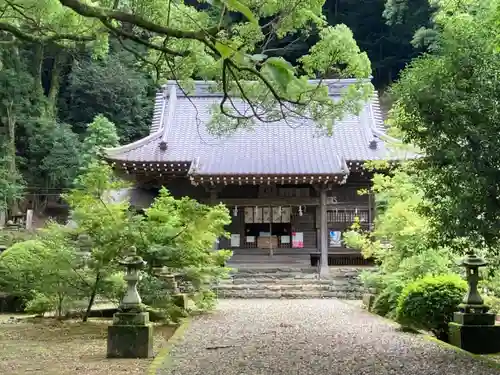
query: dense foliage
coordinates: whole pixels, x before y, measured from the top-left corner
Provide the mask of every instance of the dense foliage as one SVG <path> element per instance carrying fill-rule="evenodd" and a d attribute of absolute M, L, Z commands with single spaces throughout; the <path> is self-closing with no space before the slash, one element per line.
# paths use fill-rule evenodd
<path fill-rule="evenodd" d="M 453 314 L 458 308 L 467 289 L 467 283 L 457 275 L 428 276 L 407 285 L 402 291 L 398 299 L 398 303 L 396 313 L 396 319 L 401 323 L 417 329 L 424 329 L 433 333 L 440 339 L 447 340 L 448 332 L 448 324 L 453 318 Z"/>
<path fill-rule="evenodd" d="M 442 243 L 452 245 L 457 238 L 465 238 L 479 247 L 488 245 L 491 253 L 497 252 L 500 230 L 498 217 L 500 213 L 499 168 L 500 160 L 496 151 L 499 147 L 498 99 L 500 95 L 500 84 L 498 77 L 500 62 L 498 44 L 500 32 L 498 20 L 499 1 L 489 0 L 480 3 L 468 1 L 462 2 L 445 1 L 434 15 L 434 30 L 439 34 L 432 53 L 415 60 L 404 72 L 393 93 L 397 100 L 392 112 L 393 123 L 402 131 L 405 140 L 418 146 L 426 154 L 420 161 L 419 168 L 425 171 L 426 178 L 421 180 L 427 204 L 424 212 L 432 222 L 437 237 Z"/>
<path fill-rule="evenodd" d="M 345 240 L 349 246 L 360 249 L 366 257 L 374 258 L 380 265 L 380 274 L 393 276 L 396 272 L 402 278 L 414 279 L 420 277 L 424 270 L 430 273 L 437 274 L 449 268 L 451 258 L 449 249 L 441 246 L 435 246 L 434 233 L 431 229 L 429 219 L 420 212 L 420 207 L 425 204 L 423 192 L 418 182 L 421 178 L 419 172 L 412 165 L 408 164 L 402 167 L 394 169 L 387 173 L 375 173 L 372 182 L 371 194 L 375 196 L 377 212 L 373 230 L 369 232 L 362 231 L 360 226 L 356 224 L 352 227 L 352 231 L 346 233 Z"/>
<path fill-rule="evenodd" d="M 124 285 L 120 275 L 122 270 L 117 261 L 134 246 L 148 263 L 148 284 L 143 286 L 150 289 L 144 298 L 156 308 L 165 310 L 167 319 L 173 307 L 171 295 L 163 289 L 155 290 L 156 269 L 166 267 L 169 271 L 181 274 L 188 287 L 187 292 L 192 301 L 200 308 L 212 307 L 214 298 L 210 288 L 216 280 L 226 274 L 227 270 L 221 266 L 232 253 L 224 250 L 212 251 L 212 245 L 215 239 L 225 234 L 224 227 L 230 219 L 227 209 L 222 206 L 208 207 L 188 198 L 176 200 L 164 189 L 144 216 L 130 211 L 128 201 L 114 201 L 108 192 L 121 188 L 124 183 L 115 179 L 109 166 L 95 162 L 86 168 L 85 173 L 79 177 L 75 188 L 65 196 L 71 207 L 74 227 L 53 223 L 47 226 L 36 239 L 15 243 L 0 256 L 1 290 L 23 297 L 32 311 L 57 310 L 61 316 L 73 303 L 85 300 L 84 319 L 88 317 L 91 308 L 98 297 L 118 301 Z"/>
<path fill-rule="evenodd" d="M 419 52 L 409 44 L 415 28 L 402 23 L 387 24 L 383 14 L 386 0 L 372 0 L 361 8 L 353 0 L 336 0 L 289 3 L 270 3 L 263 7 L 252 1 L 234 1 L 209 4 L 204 2 L 181 3 L 158 1 L 104 1 L 89 3 L 78 0 L 58 1 L 0 0 L 0 41 L 2 48 L 0 59 L 0 80 L 3 88 L 0 97 L 1 174 L 8 177 L 0 188 L 0 204 L 10 206 L 17 201 L 25 188 L 32 194 L 33 208 L 43 212 L 48 195 L 70 188 L 82 164 L 81 149 L 87 127 L 100 114 L 115 124 L 120 143 L 133 141 L 147 134 L 151 119 L 154 93 L 164 79 L 180 79 L 189 90 L 189 79 L 212 78 L 231 95 L 241 95 L 242 89 L 250 101 L 259 105 L 259 110 L 271 122 L 284 114 L 271 109 L 278 101 L 302 116 L 307 106 L 310 115 L 326 123 L 357 107 L 357 99 L 366 97 L 371 91 L 370 85 L 360 84 L 361 91 L 348 93 L 345 101 L 334 103 L 326 99 L 325 89 L 309 91 L 301 78 L 346 77 L 368 77 L 372 72 L 376 86 L 383 88 L 397 77 L 400 69 Z M 227 99 L 221 111 L 231 116 L 217 116 L 222 108 L 214 108 L 214 130 L 223 131 L 252 121 L 234 110 Z M 257 79 L 258 88 L 248 84 L 247 79 Z M 99 17 L 101 10 L 110 17 Z"/>

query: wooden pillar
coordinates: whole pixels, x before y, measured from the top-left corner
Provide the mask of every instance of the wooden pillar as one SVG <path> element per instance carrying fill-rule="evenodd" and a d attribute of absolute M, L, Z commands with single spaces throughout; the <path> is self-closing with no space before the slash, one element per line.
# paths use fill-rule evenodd
<path fill-rule="evenodd" d="M 2 210 L 0 210 L 0 228 L 3 228 L 5 226 L 6 222 L 6 212 Z"/>
<path fill-rule="evenodd" d="M 218 204 L 217 199 L 218 193 L 218 189 L 215 187 L 209 189 L 210 198 L 209 203 L 210 201 L 210 206 L 214 206 Z M 218 250 L 219 244 L 219 239 L 215 239 L 217 240 L 213 242 L 212 250 Z"/>
<path fill-rule="evenodd" d="M 320 193 L 320 203 L 319 207 L 320 213 L 320 226 L 319 230 L 320 236 L 320 240 L 319 244 L 321 256 L 320 257 L 320 268 L 319 270 L 320 278 L 326 278 L 329 276 L 328 257 L 328 236 L 327 213 L 327 187 L 321 187 L 319 191 Z"/>
<path fill-rule="evenodd" d="M 32 230 L 33 228 L 33 217 L 34 213 L 32 209 L 28 209 L 26 215 L 26 221 L 25 226 L 27 230 Z"/>

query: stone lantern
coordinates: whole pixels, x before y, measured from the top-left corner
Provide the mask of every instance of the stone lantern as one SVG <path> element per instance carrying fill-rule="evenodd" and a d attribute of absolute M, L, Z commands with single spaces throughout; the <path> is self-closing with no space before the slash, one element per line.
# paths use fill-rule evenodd
<path fill-rule="evenodd" d="M 188 302 L 187 295 L 181 292 L 178 286 L 176 278 L 176 274 L 172 273 L 165 267 L 159 271 L 158 276 L 161 280 L 165 281 L 167 290 L 171 295 L 174 304 L 184 310 L 186 310 L 188 306 Z"/>
<path fill-rule="evenodd" d="M 476 312 L 486 313 L 489 309 L 484 304 L 484 302 L 478 291 L 478 284 L 480 279 L 479 272 L 479 268 L 487 265 L 487 262 L 483 259 L 479 257 L 473 252 L 469 252 L 460 263 L 461 266 L 465 267 L 467 280 L 469 289 L 464 297 L 461 305 L 459 306 L 461 311 L 465 313 Z"/>
<path fill-rule="evenodd" d="M 113 315 L 113 325 L 108 328 L 107 358 L 150 358 L 153 354 L 152 324 L 149 321 L 149 313 L 143 309 L 141 298 L 137 290 L 137 284 L 140 280 L 140 272 L 147 263 L 136 253 L 136 249 L 132 247 L 128 255 L 117 263 L 127 268 L 126 274 L 123 279 L 127 282 L 127 291 L 118 309 L 118 312 Z"/>
<path fill-rule="evenodd" d="M 489 307 L 485 305 L 483 299 L 480 295 L 478 289 L 478 283 L 480 279 L 479 272 L 479 268 L 487 265 L 486 261 L 475 254 L 474 251 L 470 251 L 460 263 L 466 270 L 466 276 L 468 284 L 468 290 L 463 299 L 462 303 L 458 307 L 460 310 L 454 313 L 454 321 L 449 323 L 449 339 L 450 343 L 470 352 L 478 354 L 488 354 L 500 352 L 500 326 L 496 325 L 496 315 L 488 312 Z"/>
<path fill-rule="evenodd" d="M 24 226 L 24 222 L 23 217 L 24 219 L 24 214 L 22 213 L 17 205 L 15 205 L 15 206 L 11 211 L 10 220 L 7 221 L 7 227 L 14 228 L 21 228 Z"/>

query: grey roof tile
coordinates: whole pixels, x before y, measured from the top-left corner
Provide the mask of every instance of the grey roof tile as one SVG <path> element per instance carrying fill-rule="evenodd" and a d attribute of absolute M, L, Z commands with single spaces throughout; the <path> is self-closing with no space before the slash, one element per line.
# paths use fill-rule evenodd
<path fill-rule="evenodd" d="M 174 85 L 167 86 L 157 94 L 151 133 L 148 137 L 131 144 L 108 150 L 108 158 L 115 161 L 152 163 L 174 163 L 186 165 L 191 162 L 191 173 L 201 175 L 281 175 L 346 174 L 345 160 L 360 161 L 364 160 L 397 159 L 386 143 L 379 137 L 383 135 L 383 123 L 379 108 L 377 94 L 365 104 L 359 115 L 348 115 L 341 121 L 335 122 L 333 136 L 328 136 L 320 131 L 312 121 L 305 120 L 297 126 L 292 127 L 283 121 L 271 123 L 258 123 L 250 129 L 238 129 L 234 134 L 218 137 L 209 134 L 205 126 L 211 120 L 211 106 L 221 100 L 220 96 L 203 90 L 207 83 L 200 83 L 192 96 L 188 100 Z M 160 150 L 159 144 L 163 139 L 167 144 L 167 151 Z M 377 138 L 377 149 L 369 148 L 369 142 Z M 334 90 L 331 97 L 337 95 Z"/>

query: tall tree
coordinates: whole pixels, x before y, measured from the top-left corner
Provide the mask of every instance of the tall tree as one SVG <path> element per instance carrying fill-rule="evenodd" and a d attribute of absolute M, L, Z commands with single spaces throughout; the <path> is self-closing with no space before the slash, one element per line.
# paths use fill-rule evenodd
<path fill-rule="evenodd" d="M 26 43 L 29 48 L 31 72 L 34 78 L 33 83 L 33 90 L 39 94 L 46 94 L 48 99 L 45 103 L 48 115 L 54 116 L 59 87 L 60 69 L 68 57 L 66 51 L 72 50 L 87 43 L 98 54 L 102 55 L 107 49 L 107 34 L 97 32 L 101 26 L 96 20 L 83 18 L 63 6 L 56 0 L 39 1 L 35 0 L 0 0 L 0 31 L 5 35 L 10 35 L 10 38 L 4 36 L 4 38 L 14 43 L 19 42 Z M 47 57 L 51 63 L 50 76 L 44 80 L 44 67 Z"/>
<path fill-rule="evenodd" d="M 104 149 L 106 148 L 119 146 L 118 145 L 119 138 L 117 134 L 115 124 L 110 121 L 103 115 L 99 115 L 94 118 L 92 123 L 88 124 L 86 135 L 82 145 L 83 166 L 86 168 L 92 163 L 101 159 L 104 155 Z"/>
<path fill-rule="evenodd" d="M 422 150 L 424 155 L 420 161 L 420 167 L 426 171 L 427 178 L 421 180 L 428 203 L 426 210 L 443 241 L 450 242 L 457 237 L 467 237 L 480 246 L 486 244 L 494 249 L 500 238 L 500 160 L 499 115 L 500 81 L 497 76 L 500 69 L 499 41 L 500 27 L 498 20 L 500 5 L 499 0 L 486 0 L 479 4 L 473 1 L 444 1 L 434 17 L 435 29 L 439 34 L 434 52 L 414 61 L 404 73 L 401 80 L 394 88 L 394 95 L 397 100 L 392 115 L 395 124 L 403 131 L 406 141 L 412 142 Z"/>
<path fill-rule="evenodd" d="M 78 26 L 90 22 L 92 27 L 101 27 L 96 36 L 99 41 L 111 34 L 123 40 L 130 40 L 151 50 L 147 58 L 137 56 L 149 64 L 160 77 L 184 81 L 184 88 L 188 90 L 189 84 L 185 81 L 193 78 L 212 79 L 226 94 L 217 109 L 225 117 L 215 116 L 217 120 L 224 120 L 226 125 L 233 127 L 250 122 L 256 118 L 269 122 L 278 120 L 284 117 L 298 117 L 309 116 L 329 128 L 333 120 L 341 118 L 347 110 L 358 109 L 359 100 L 369 97 L 372 90 L 371 84 L 363 81 L 352 87 L 345 95 L 345 100 L 335 102 L 329 98 L 325 88 L 309 83 L 307 79 L 328 76 L 359 78 L 367 78 L 370 74 L 370 64 L 366 54 L 359 50 L 349 29 L 344 25 L 329 26 L 322 15 L 323 1 L 264 2 L 253 0 L 235 0 L 191 5 L 170 1 L 159 1 L 141 0 L 133 2 L 104 0 L 92 3 L 76 0 L 49 0 L 43 3 L 64 5 L 64 12 L 73 11 L 70 16 Z M 269 41 L 303 33 L 317 32 L 318 41 L 300 61 L 294 66 L 268 48 Z M 244 112 L 232 102 L 231 96 L 238 96 L 249 105 L 249 113 Z M 64 29 L 64 34 L 56 31 L 57 38 L 67 36 L 66 41 L 81 34 L 73 30 Z M 229 20 L 229 15 L 235 13 L 240 15 Z"/>
<path fill-rule="evenodd" d="M 95 117 L 101 114 L 105 116 L 116 125 L 118 134 L 122 143 L 128 143 L 143 137 L 148 134 L 150 126 L 156 88 L 152 81 L 145 73 L 138 68 L 134 56 L 124 50 L 111 53 L 105 58 L 99 59 L 84 58 L 76 60 L 69 75 L 68 83 L 63 91 L 60 115 L 64 121 L 72 124 L 74 130 L 80 134 L 84 132 L 87 125 L 93 121 Z"/>
<path fill-rule="evenodd" d="M 362 50 L 367 52 L 372 64 L 375 85 L 382 89 L 397 79 L 399 73 L 410 60 L 418 55 L 421 51 L 412 47 L 410 43 L 416 30 L 405 22 L 395 22 L 388 24 L 382 15 L 384 12 L 386 0 L 364 0 L 363 6 L 359 6 L 359 1 L 353 0 L 331 0 L 326 2 L 324 8 L 327 19 L 330 24 L 344 23 L 351 29 L 358 44 Z"/>
<path fill-rule="evenodd" d="M 26 73 L 26 68 L 15 48 L 5 48 L 0 54 L 0 60 L 2 63 L 2 68 L 0 71 L 0 84 L 2 88 L 0 91 L 0 144 L 2 148 L 2 167 L 5 171 L 4 175 L 7 179 L 5 189 L 4 197 L 7 201 L 1 202 L 13 210 L 17 203 L 19 196 L 19 183 L 21 182 L 19 169 L 17 163 L 18 150 L 16 140 L 18 136 L 19 128 L 24 121 L 32 115 L 37 115 L 40 101 L 36 94 L 32 92 L 32 77 Z M 12 191 L 18 191 L 14 195 Z M 14 190 L 10 189 L 17 186 Z"/>

